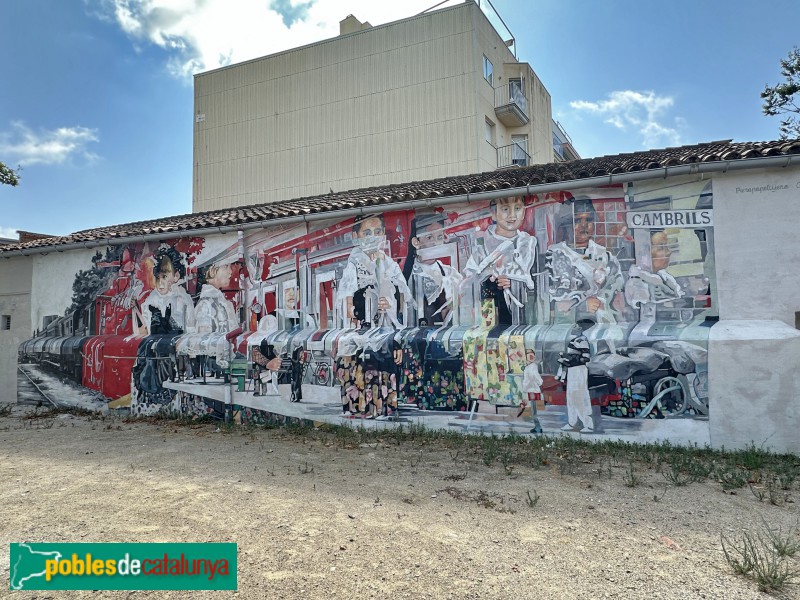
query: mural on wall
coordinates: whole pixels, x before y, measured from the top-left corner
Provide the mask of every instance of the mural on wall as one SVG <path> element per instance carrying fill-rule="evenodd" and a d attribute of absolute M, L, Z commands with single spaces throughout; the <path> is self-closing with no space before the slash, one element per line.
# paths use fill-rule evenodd
<path fill-rule="evenodd" d="M 285 226 L 230 235 L 134 244 L 98 253 L 91 269 L 75 274 L 73 302 L 63 316 L 47 318 L 33 338 L 20 346 L 20 360 L 50 366 L 139 415 L 164 411 L 220 415 L 228 404 L 255 409 L 261 396 L 335 406 L 342 418 L 389 420 L 412 410 L 418 415 L 467 414 L 485 404 L 496 414 L 502 409 L 529 432 L 566 430 L 586 433 L 624 431 L 623 423 L 704 419 L 708 414 L 707 343 L 709 328 L 715 322 L 712 193 L 708 182 L 670 183 L 659 182 L 484 201 Z M 202 386 L 233 379 L 226 397 L 217 397 Z"/>

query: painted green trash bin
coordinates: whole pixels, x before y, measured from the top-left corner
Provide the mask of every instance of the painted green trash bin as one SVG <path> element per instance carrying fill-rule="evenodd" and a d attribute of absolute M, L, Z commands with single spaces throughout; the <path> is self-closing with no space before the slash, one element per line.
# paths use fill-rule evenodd
<path fill-rule="evenodd" d="M 236 378 L 236 391 L 240 392 L 244 392 L 245 388 L 247 373 L 247 360 L 243 358 L 241 359 L 234 359 L 230 361 L 230 372 L 231 378 Z"/>

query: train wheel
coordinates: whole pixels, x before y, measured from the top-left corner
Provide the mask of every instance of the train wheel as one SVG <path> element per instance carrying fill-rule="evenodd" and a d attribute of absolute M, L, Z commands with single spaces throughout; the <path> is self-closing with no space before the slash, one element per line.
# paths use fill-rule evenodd
<path fill-rule="evenodd" d="M 666 417 L 677 416 L 684 413 L 688 406 L 690 392 L 686 381 L 680 377 L 667 376 L 659 380 L 653 388 L 653 400 L 657 402 Z"/>

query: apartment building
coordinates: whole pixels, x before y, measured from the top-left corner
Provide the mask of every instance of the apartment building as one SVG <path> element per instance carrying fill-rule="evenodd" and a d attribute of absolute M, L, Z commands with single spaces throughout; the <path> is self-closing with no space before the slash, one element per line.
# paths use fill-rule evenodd
<path fill-rule="evenodd" d="M 375 27 L 350 15 L 341 22 L 339 37 L 194 76 L 195 97 L 193 207 L 194 212 L 263 203 L 385 184 L 437 178 L 563 160 L 556 150 L 550 95 L 529 64 L 515 57 L 515 40 L 486 0 L 480 5 L 471 1 Z"/>

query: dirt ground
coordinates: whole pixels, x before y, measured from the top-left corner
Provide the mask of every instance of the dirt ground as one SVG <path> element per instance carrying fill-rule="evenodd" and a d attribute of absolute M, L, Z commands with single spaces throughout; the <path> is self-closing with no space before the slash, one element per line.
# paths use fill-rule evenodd
<path fill-rule="evenodd" d="M 48 420 L 22 418 L 31 407 L 16 407 L 11 415 L 0 418 L 0 566 L 4 598 L 130 597 L 177 598 L 234 595 L 230 592 L 9 592 L 9 542 L 224 542 L 239 543 L 238 597 L 279 599 L 346 598 L 624 598 L 628 599 L 766 598 L 753 584 L 733 574 L 724 559 L 719 537 L 759 526 L 759 518 L 788 529 L 798 521 L 798 505 L 790 501 L 778 507 L 760 501 L 745 487 L 732 496 L 711 481 L 673 488 L 658 473 L 643 471 L 636 487 L 625 486 L 625 465 L 579 464 L 575 474 L 562 474 L 555 465 L 507 470 L 499 464 L 487 468 L 479 457 L 413 443 L 348 444 L 308 439 L 279 429 L 218 431 L 215 424 L 178 425 L 91 419 L 64 413 Z"/>

